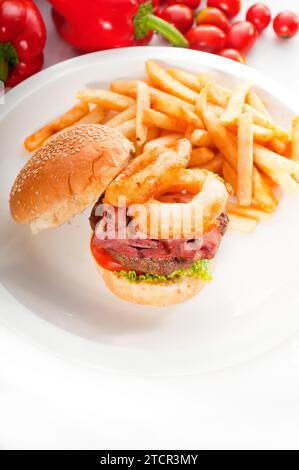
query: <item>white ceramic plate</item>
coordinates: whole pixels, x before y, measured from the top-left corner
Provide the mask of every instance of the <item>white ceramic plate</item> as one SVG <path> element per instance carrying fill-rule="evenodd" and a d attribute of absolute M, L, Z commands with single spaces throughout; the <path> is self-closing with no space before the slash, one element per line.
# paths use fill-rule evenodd
<path fill-rule="evenodd" d="M 24 137 L 73 104 L 77 90 L 88 85 L 106 86 L 112 80 L 144 76 L 144 60 L 151 58 L 195 72 L 208 71 L 224 84 L 232 85 L 243 79 L 253 80 L 262 97 L 266 99 L 275 118 L 283 125 L 288 125 L 291 117 L 296 111 L 296 101 L 271 80 L 250 68 L 216 56 L 188 50 L 166 48 L 140 47 L 89 54 L 60 64 L 44 71 L 23 83 L 7 95 L 5 105 L 0 105 L 0 131 L 1 153 L 0 166 L 1 218 L 0 253 L 1 264 L 0 319 L 2 323 L 55 354 L 96 367 L 143 374 L 183 374 L 218 369 L 244 361 L 270 349 L 291 335 L 299 326 L 298 308 L 299 298 L 297 284 L 299 255 L 296 242 L 299 236 L 298 207 L 299 195 L 284 198 L 276 215 L 261 224 L 253 235 L 243 235 L 228 233 L 224 238 L 217 260 L 214 281 L 208 285 L 200 295 L 182 304 L 169 308 L 161 309 L 131 305 L 116 298 L 106 289 L 95 269 L 89 251 L 89 210 L 66 226 L 32 237 L 28 227 L 16 225 L 10 218 L 8 207 L 9 190 L 18 171 L 26 159 L 26 154 L 22 147 Z"/>

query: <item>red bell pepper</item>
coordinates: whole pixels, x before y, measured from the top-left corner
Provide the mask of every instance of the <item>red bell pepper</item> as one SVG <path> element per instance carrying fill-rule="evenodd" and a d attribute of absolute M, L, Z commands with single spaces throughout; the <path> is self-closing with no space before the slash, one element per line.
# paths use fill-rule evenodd
<path fill-rule="evenodd" d="M 148 44 L 152 36 L 152 31 L 157 31 L 175 46 L 188 47 L 188 42 L 176 28 L 154 14 L 158 7 L 158 1 L 144 0 L 75 0 L 48 0 L 53 6 L 53 20 L 60 35 L 68 42 L 76 48 L 85 52 L 90 52 L 105 49 Z"/>
<path fill-rule="evenodd" d="M 46 39 L 46 28 L 42 17 L 38 9 L 31 0 L 0 0 L 0 80 L 4 82 L 7 87 L 12 87 L 41 69 L 43 64 L 43 51 Z"/>

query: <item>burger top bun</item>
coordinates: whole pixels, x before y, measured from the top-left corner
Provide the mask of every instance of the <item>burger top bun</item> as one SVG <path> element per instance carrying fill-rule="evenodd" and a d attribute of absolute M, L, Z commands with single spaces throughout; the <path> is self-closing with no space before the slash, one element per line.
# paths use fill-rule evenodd
<path fill-rule="evenodd" d="M 56 136 L 32 155 L 18 175 L 10 193 L 10 208 L 12 216 L 17 223 L 29 223 L 33 233 L 61 225 L 93 203 L 105 190 L 108 185 L 127 164 L 134 151 L 133 144 L 122 135 L 113 129 L 102 125 L 81 125 L 72 127 Z"/>

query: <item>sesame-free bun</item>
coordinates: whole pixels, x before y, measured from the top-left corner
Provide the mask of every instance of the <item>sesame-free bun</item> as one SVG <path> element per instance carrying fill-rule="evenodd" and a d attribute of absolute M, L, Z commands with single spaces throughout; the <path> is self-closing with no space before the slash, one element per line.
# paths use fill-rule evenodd
<path fill-rule="evenodd" d="M 118 276 L 112 271 L 107 270 L 96 264 L 97 268 L 101 274 L 106 285 L 115 295 L 123 300 L 138 304 L 164 307 L 182 302 L 194 296 L 205 286 L 206 282 L 200 278 L 190 277 L 185 277 L 181 278 L 176 281 L 156 283 L 151 283 L 143 282 L 135 283 Z M 210 271 L 213 264 L 211 260 L 209 264 Z"/>
<path fill-rule="evenodd" d="M 134 151 L 133 144 L 122 135 L 112 128 L 101 125 L 79 125 L 71 128 L 53 138 L 46 144 L 34 153 L 21 170 L 16 179 L 10 194 L 10 208 L 12 216 L 17 223 L 30 223 L 31 229 L 35 233 L 48 228 L 59 226 L 92 204 L 105 190 L 107 186 L 127 164 Z"/>

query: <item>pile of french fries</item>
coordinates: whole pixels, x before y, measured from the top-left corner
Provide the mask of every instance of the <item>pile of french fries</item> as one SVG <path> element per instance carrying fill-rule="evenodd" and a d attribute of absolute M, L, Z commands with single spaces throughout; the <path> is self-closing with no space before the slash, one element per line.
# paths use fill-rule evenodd
<path fill-rule="evenodd" d="M 257 223 L 267 218 L 278 206 L 279 187 L 288 193 L 299 189 L 299 116 L 293 118 L 290 133 L 275 123 L 263 101 L 254 90 L 253 84 L 248 82 L 240 83 L 234 90 L 221 86 L 211 75 L 204 73 L 194 74 L 175 68 L 163 68 L 152 59 L 146 62 L 147 80 L 114 81 L 110 85 L 110 90 L 98 89 L 84 89 L 77 93 L 78 103 L 71 109 L 25 139 L 25 148 L 30 152 L 35 151 L 57 133 L 71 126 L 80 124 L 101 123 L 112 127 L 120 132 L 134 143 L 137 155 L 147 150 L 161 145 L 171 146 L 184 136 L 193 144 L 189 167 L 207 169 L 218 174 L 233 188 L 234 194 L 230 199 L 227 208 L 230 219 L 230 229 L 245 232 L 252 232 L 256 227 Z"/>

